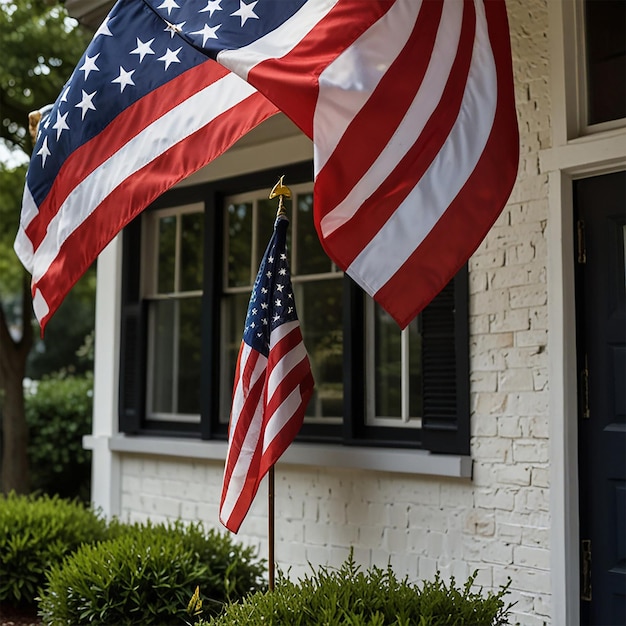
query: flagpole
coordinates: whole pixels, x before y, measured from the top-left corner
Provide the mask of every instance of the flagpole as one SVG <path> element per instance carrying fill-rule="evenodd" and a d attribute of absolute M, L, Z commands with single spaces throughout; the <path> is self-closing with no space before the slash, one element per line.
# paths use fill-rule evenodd
<path fill-rule="evenodd" d="M 275 468 L 273 464 L 268 471 L 268 560 L 269 582 L 269 590 L 273 592 L 275 585 Z M 283 184 L 284 174 L 270 192 L 269 199 L 278 197 L 279 201 L 276 218 L 286 215 L 286 209 L 284 205 L 284 198 L 291 198 L 291 192 L 289 188 Z"/>
<path fill-rule="evenodd" d="M 268 560 L 269 582 L 269 590 L 274 592 L 275 582 L 275 558 L 274 554 L 275 538 L 275 513 L 274 498 L 275 494 L 274 487 L 274 480 L 275 468 L 273 464 L 268 471 Z"/>

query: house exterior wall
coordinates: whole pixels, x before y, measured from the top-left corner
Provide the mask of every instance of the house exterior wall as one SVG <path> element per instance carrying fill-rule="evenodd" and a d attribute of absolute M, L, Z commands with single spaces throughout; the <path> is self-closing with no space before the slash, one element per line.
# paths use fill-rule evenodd
<path fill-rule="evenodd" d="M 555 538 L 553 526 L 565 527 L 570 512 L 553 491 L 564 485 L 551 485 L 554 476 L 563 476 L 565 460 L 555 453 L 565 436 L 553 425 L 564 421 L 563 406 L 551 394 L 564 395 L 561 364 L 551 362 L 551 348 L 556 344 L 555 358 L 562 358 L 563 344 L 549 342 L 549 318 L 558 326 L 558 313 L 549 313 L 549 296 L 554 288 L 561 303 L 561 285 L 549 285 L 548 276 L 561 277 L 549 267 L 548 243 L 572 236 L 557 224 L 550 237 L 547 226 L 561 200 L 554 150 L 553 76 L 549 61 L 557 46 L 551 41 L 554 25 L 548 0 L 510 0 L 507 4 L 510 22 L 517 108 L 521 142 L 519 176 L 507 206 L 469 263 L 470 315 L 471 442 L 472 476 L 463 471 L 449 471 L 447 476 L 429 475 L 397 466 L 388 471 L 297 462 L 297 452 L 276 468 L 276 558 L 279 568 L 295 579 L 317 564 L 339 565 L 353 546 L 356 561 L 365 567 L 390 563 L 399 574 L 415 579 L 432 578 L 438 571 L 461 582 L 476 569 L 478 585 L 494 589 L 511 579 L 509 600 L 516 602 L 513 621 L 527 626 L 564 623 L 578 601 L 564 598 L 565 547 Z M 96 344 L 96 404 L 93 435 L 85 444 L 94 450 L 94 485 L 102 480 L 101 469 L 107 476 L 102 494 L 94 488 L 94 501 L 110 513 L 133 520 L 178 518 L 203 521 L 217 527 L 224 451 L 207 442 L 213 452 L 187 455 L 134 448 L 132 443 L 110 444 L 116 434 L 117 350 L 120 342 L 114 315 L 104 309 L 113 306 L 106 293 L 119 287 L 120 246 L 115 241 L 101 258 L 99 269 L 107 266 L 109 277 L 99 277 L 102 341 Z M 267 555 L 267 505 L 264 484 L 237 538 L 257 547 L 262 558 Z M 222 161 L 213 171 L 228 169 L 228 161 Z M 549 407 L 561 410 L 551 419 Z M 551 375 L 559 388 L 550 388 Z M 98 397 L 109 399 L 99 406 Z"/>

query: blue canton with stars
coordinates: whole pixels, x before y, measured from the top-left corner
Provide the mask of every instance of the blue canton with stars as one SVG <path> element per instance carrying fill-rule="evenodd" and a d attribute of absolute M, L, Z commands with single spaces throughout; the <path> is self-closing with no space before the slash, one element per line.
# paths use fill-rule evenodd
<path fill-rule="evenodd" d="M 145 0 L 165 20 L 172 23 L 179 33 L 194 46 L 201 49 L 214 59 L 221 50 L 239 48 L 249 44 L 274 30 L 295 13 L 305 4 L 306 0 Z"/>
<path fill-rule="evenodd" d="M 272 331 L 284 323 L 297 320 L 294 296 L 291 281 L 287 254 L 286 237 L 289 220 L 282 216 L 277 218 L 275 225 L 274 232 L 264 255 L 253 287 L 244 328 L 243 339 L 246 343 L 266 357 L 269 355 L 270 336 Z"/>
<path fill-rule="evenodd" d="M 78 148 L 104 130 L 120 113 L 150 93 L 193 67 L 209 62 L 221 50 L 241 47 L 270 32 L 288 18 L 304 4 L 303 0 L 119 0 L 98 30 L 56 102 L 42 120 L 28 173 L 28 186 L 37 206 L 44 201 L 66 159 Z"/>

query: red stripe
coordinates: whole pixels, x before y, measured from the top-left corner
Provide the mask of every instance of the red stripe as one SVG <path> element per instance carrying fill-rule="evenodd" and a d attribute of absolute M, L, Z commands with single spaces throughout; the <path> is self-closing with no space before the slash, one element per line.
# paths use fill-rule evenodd
<path fill-rule="evenodd" d="M 313 138 L 313 117 L 318 94 L 318 81 L 320 73 L 341 53 L 393 6 L 393 0 L 371 0 L 367 2 L 360 0 L 340 0 L 297 46 L 284 57 L 263 61 L 249 71 L 247 81 L 278 106 L 309 138 Z"/>
<path fill-rule="evenodd" d="M 457 119 L 463 97 L 470 65 L 475 34 L 476 18 L 473 3 L 465 1 L 464 6 L 464 15 L 457 53 L 441 101 L 414 144 L 372 196 L 359 207 L 359 211 L 355 216 L 324 239 L 323 244 L 329 255 L 345 270 L 383 226 L 420 180 L 441 149 Z M 316 203 L 314 211 L 328 212 L 327 208 Z M 315 193 L 319 194 L 319 190 L 316 182 Z M 320 237 L 319 221 L 316 220 Z"/>
<path fill-rule="evenodd" d="M 49 307 L 49 313 L 40 320 L 42 332 L 49 318 L 78 279 L 115 235 L 158 196 L 189 174 L 205 165 L 228 148 L 251 129 L 276 112 L 276 108 L 259 93 L 254 93 L 235 107 L 174 146 L 119 185 L 66 240 L 46 273 L 32 289 L 39 288 Z M 64 178 L 78 180 L 72 172 L 66 170 Z"/>
<path fill-rule="evenodd" d="M 269 398 L 265 408 L 265 413 L 271 418 L 283 402 L 292 392 L 296 388 L 300 385 L 307 372 L 311 369 L 308 358 L 304 358 L 291 370 L 285 375 L 275 390 L 271 398 Z"/>
<path fill-rule="evenodd" d="M 26 233 L 36 250 L 45 236 L 48 224 L 56 214 L 63 203 L 75 187 L 98 167 L 152 123 L 208 85 L 212 84 L 228 74 L 228 70 L 211 60 L 190 69 L 171 81 L 151 92 L 122 112 L 99 134 L 75 150 L 66 160 L 60 169 L 47 196 L 39 208 L 39 215 L 27 226 Z"/>
<path fill-rule="evenodd" d="M 323 215 L 342 201 L 368 170 L 378 157 L 382 148 L 387 145 L 417 94 L 429 64 L 441 17 L 443 3 L 426 0 L 423 4 L 410 37 L 400 54 L 382 78 L 379 84 L 363 108 L 357 113 L 330 157 L 316 177 L 316 204 Z M 393 111 L 389 106 L 389 93 L 393 93 Z M 381 110 L 388 111 L 384 117 L 380 115 Z M 407 80 L 407 74 L 412 78 Z"/>
<path fill-rule="evenodd" d="M 439 292 L 463 265 L 480 244 L 506 204 L 516 179 L 519 155 L 519 136 L 515 109 L 510 47 L 506 13 L 504 3 L 485 2 L 490 38 L 492 42 L 498 80 L 498 104 L 492 129 L 482 156 L 470 178 L 445 213 L 420 246 L 384 287 L 374 297 L 396 320 L 404 328 Z"/>

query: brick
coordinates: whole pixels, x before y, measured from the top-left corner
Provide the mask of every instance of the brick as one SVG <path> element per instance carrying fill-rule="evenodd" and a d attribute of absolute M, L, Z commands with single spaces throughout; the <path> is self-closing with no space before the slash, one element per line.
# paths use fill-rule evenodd
<path fill-rule="evenodd" d="M 495 517 L 493 513 L 480 509 L 475 509 L 468 512 L 465 518 L 465 528 L 466 532 L 472 535 L 477 535 L 483 537 L 492 537 L 495 533 Z"/>
<path fill-rule="evenodd" d="M 508 395 L 504 393 L 477 393 L 472 395 L 473 404 L 472 408 L 473 412 L 479 415 L 501 414 L 506 411 Z"/>
<path fill-rule="evenodd" d="M 470 375 L 470 388 L 473 393 L 480 392 L 496 392 L 498 389 L 498 376 L 496 372 L 482 372 L 472 372 Z"/>
<path fill-rule="evenodd" d="M 474 415 L 470 424 L 472 437 L 495 437 L 497 434 L 497 419 L 495 416 L 481 415 Z"/>
<path fill-rule="evenodd" d="M 517 565 L 546 570 L 550 570 L 550 551 L 545 549 L 521 545 L 515 547 L 513 553 L 513 562 Z"/>
<path fill-rule="evenodd" d="M 485 460 L 489 460 L 505 462 L 511 459 L 512 455 L 512 448 L 510 440 L 493 437 L 475 437 L 472 446 L 473 455 L 476 459 Z"/>
<path fill-rule="evenodd" d="M 531 473 L 528 466 L 516 464 L 518 465 L 511 465 L 501 466 L 496 469 L 495 478 L 498 483 L 513 485 L 529 485 Z"/>
<path fill-rule="evenodd" d="M 543 439 L 535 439 L 533 440 L 518 440 L 513 442 L 513 458 L 515 462 L 526 463 L 546 463 L 549 459 L 549 449 L 547 440 Z"/>
<path fill-rule="evenodd" d="M 526 368 L 521 369 L 509 369 L 498 373 L 498 389 L 503 392 L 516 391 L 533 391 L 534 389 L 532 371 Z"/>
<path fill-rule="evenodd" d="M 490 320 L 490 331 L 497 333 L 509 331 L 524 331 L 530 329 L 530 318 L 527 309 L 518 309 L 512 310 L 508 309 L 495 313 Z"/>

